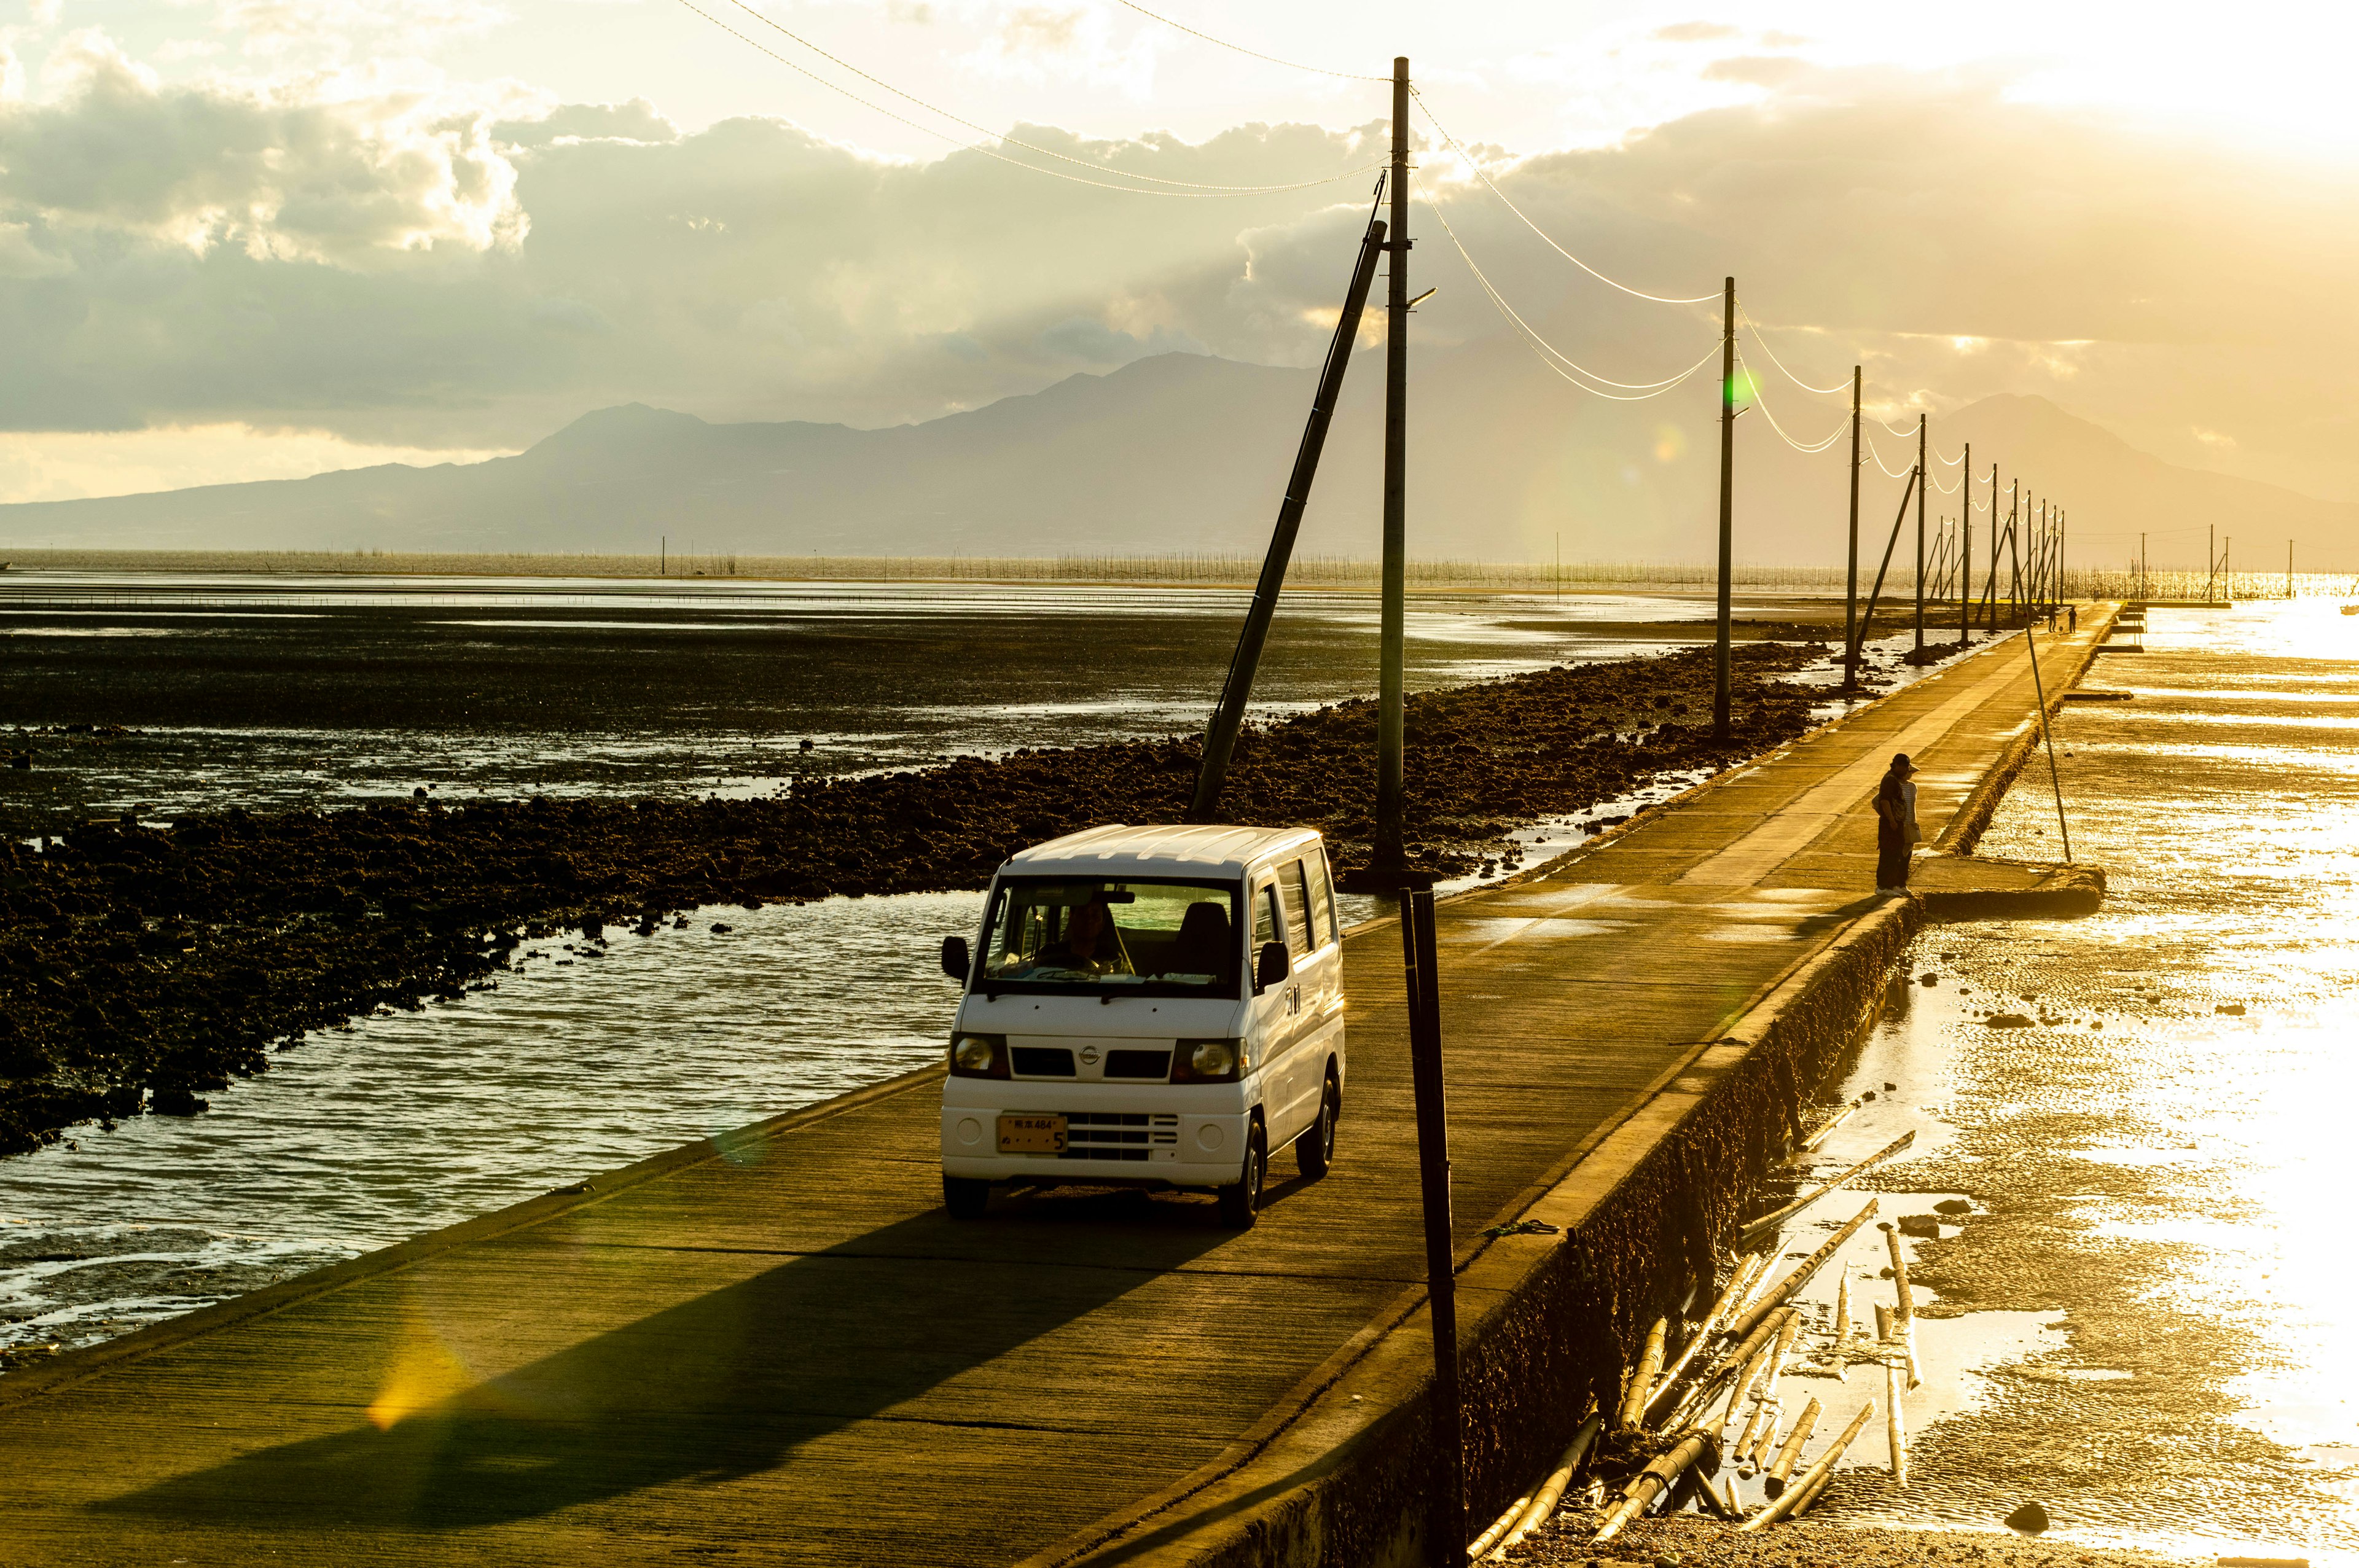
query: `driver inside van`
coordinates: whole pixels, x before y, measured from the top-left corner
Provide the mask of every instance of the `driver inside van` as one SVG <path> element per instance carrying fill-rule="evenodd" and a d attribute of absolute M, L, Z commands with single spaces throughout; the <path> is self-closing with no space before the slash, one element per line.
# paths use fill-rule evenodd
<path fill-rule="evenodd" d="M 1130 972 L 1119 938 L 1113 934 L 1109 908 L 1103 898 L 1072 906 L 1061 939 L 1033 955 L 1032 968 L 1094 974 Z"/>

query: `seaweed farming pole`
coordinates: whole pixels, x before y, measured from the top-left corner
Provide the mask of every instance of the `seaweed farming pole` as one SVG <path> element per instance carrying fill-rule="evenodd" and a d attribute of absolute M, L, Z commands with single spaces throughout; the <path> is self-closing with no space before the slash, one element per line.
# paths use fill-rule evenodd
<path fill-rule="evenodd" d="M 1847 568 L 1846 626 L 1843 689 L 1854 690 L 1857 684 L 1857 590 L 1859 525 L 1859 475 L 1861 458 L 1861 367 L 1855 364 L 1853 386 Z"/>
<path fill-rule="evenodd" d="M 1187 820 L 1197 824 L 1217 821 L 1223 787 L 1319 463 L 1387 229 L 1385 222 L 1372 213 L 1286 491 L 1255 594 L 1205 739 L 1200 774 Z"/>
<path fill-rule="evenodd" d="M 1733 431 L 1736 410 L 1734 403 L 1735 285 L 1732 276 L 1725 279 L 1722 396 L 1723 405 L 1719 505 L 1717 622 L 1713 723 L 1714 739 L 1726 740 L 1731 730 L 1731 582 L 1733 568 Z"/>
<path fill-rule="evenodd" d="M 1392 87 L 1393 136 L 1390 170 L 1391 227 L 1386 248 L 1389 256 L 1382 532 L 1383 568 L 1381 616 L 1378 770 L 1371 869 L 1396 872 L 1405 864 L 1404 795 L 1405 496 L 1407 345 L 1408 308 L 1408 266 L 1411 241 L 1408 233 L 1409 76 L 1408 57 L 1396 57 Z"/>

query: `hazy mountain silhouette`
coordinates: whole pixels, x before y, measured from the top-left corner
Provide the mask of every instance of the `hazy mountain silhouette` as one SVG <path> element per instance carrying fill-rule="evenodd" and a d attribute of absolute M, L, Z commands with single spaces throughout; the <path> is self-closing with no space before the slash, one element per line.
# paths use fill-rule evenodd
<path fill-rule="evenodd" d="M 519 455 L 465 466 L 386 467 L 136 496 L 0 506 L 0 543 L 24 546 L 652 551 L 667 535 L 675 552 L 1023 555 L 1258 551 L 1265 542 L 1307 411 L 1312 373 L 1175 352 L 926 422 L 875 430 L 807 422 L 722 424 L 636 404 L 589 413 Z M 1528 559 L 1709 559 L 1716 518 L 1715 387 L 1696 381 L 1653 403 L 1602 403 L 1564 385 L 1516 343 L 1490 340 L 1416 354 L 1411 388 L 1410 546 L 1419 556 Z M 2078 560 L 2122 560 L 2147 529 L 2157 564 L 2199 565 L 2206 524 L 2237 537 L 2236 564 L 2267 569 L 2296 538 L 2305 568 L 2334 568 L 2359 554 L 2359 507 L 2165 462 L 2038 397 L 1990 397 L 1935 421 L 1937 454 L 1973 442 L 1979 500 L 1991 461 L 2070 508 Z M 1840 562 L 1843 552 L 1846 442 L 1813 457 L 1788 449 L 1756 411 L 1738 420 L 1737 553 L 1745 561 Z M 1380 484 L 1381 357 L 1363 352 L 1353 368 L 1304 530 L 1305 553 L 1375 554 Z M 1843 422 L 1843 405 L 1770 384 L 1771 411 L 1798 439 L 1816 439 Z M 1867 465 L 1862 485 L 1863 554 L 1881 552 L 1902 486 Z M 1903 468 L 1915 442 L 1869 426 L 1886 463 Z M 1930 514 L 1955 514 L 1956 496 L 1936 492 Z"/>

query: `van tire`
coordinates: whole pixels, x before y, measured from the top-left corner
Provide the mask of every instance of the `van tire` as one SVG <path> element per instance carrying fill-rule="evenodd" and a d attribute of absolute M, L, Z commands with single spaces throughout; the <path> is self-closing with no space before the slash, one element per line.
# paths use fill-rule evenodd
<path fill-rule="evenodd" d="M 986 1212 L 991 1183 L 980 1179 L 962 1178 L 944 1175 L 942 1182 L 945 1206 L 952 1218 L 962 1220 L 982 1218 Z"/>
<path fill-rule="evenodd" d="M 1340 1118 L 1340 1092 L 1332 1066 L 1326 1075 L 1317 1119 L 1294 1141 L 1294 1152 L 1299 1170 L 1305 1178 L 1314 1180 L 1324 1176 L 1332 1167 L 1334 1154 L 1337 1125 Z"/>
<path fill-rule="evenodd" d="M 1257 1121 L 1249 1133 L 1245 1164 L 1238 1183 L 1216 1188 L 1221 1221 L 1225 1227 L 1237 1230 L 1250 1229 L 1256 1224 L 1267 1164 L 1266 1138 L 1262 1128 Z"/>

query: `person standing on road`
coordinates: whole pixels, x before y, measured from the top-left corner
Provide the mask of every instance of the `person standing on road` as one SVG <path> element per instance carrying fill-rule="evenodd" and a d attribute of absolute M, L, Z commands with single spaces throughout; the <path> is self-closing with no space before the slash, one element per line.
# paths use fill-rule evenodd
<path fill-rule="evenodd" d="M 1875 801 L 1877 822 L 1878 858 L 1876 885 L 1879 892 L 1904 892 L 1908 884 L 1913 847 L 1921 837 L 1917 819 L 1917 788 L 1912 780 L 1917 771 L 1907 753 L 1897 753 L 1879 784 Z"/>

